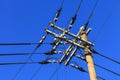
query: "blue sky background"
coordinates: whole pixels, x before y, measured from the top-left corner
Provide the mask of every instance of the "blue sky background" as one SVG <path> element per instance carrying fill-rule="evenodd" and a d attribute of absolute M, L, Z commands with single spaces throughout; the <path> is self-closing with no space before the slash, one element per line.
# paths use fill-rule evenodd
<path fill-rule="evenodd" d="M 0 43 L 5 43 L 26 42 L 38 42 L 41 38 L 43 34 L 45 34 L 44 28 L 48 25 L 49 21 L 52 21 L 57 9 L 60 7 L 62 0 L 1 0 L 0 3 L 0 38 Z M 90 27 L 92 28 L 92 31 L 89 36 L 91 42 L 93 40 L 108 16 L 111 14 L 111 10 L 112 10 L 112 14 L 107 21 L 102 31 L 96 40 L 94 44 L 95 44 L 94 49 L 103 54 L 119 61 L 120 61 L 120 49 L 119 47 L 120 43 L 120 39 L 119 35 L 120 33 L 119 28 L 120 24 L 120 1 L 118 0 L 99 0 L 99 2 L 95 11 L 92 19 L 90 23 Z M 51 80 L 89 80 L 89 76 L 88 75 L 68 66 L 66 67 L 62 64 L 58 72 L 54 76 Z M 77 33 L 79 29 L 86 21 L 96 1 L 97 0 L 83 0 L 83 2 L 80 10 L 79 10 L 76 22 L 73 27 L 71 31 L 71 32 L 76 33 Z M 80 0 L 65 0 L 64 4 L 63 5 L 63 9 L 58 21 L 56 24 L 57 25 L 63 28 L 66 24 L 71 18 L 74 14 L 79 4 Z M 7 66 L 0 66 L 0 80 L 12 80 L 12 79 L 15 75 L 21 66 L 22 65 L 11 65 Z M 60 65 L 58 64 L 50 64 L 46 65 L 42 65 L 42 68 L 34 78 L 33 80 L 49 80 L 50 77 L 56 69 L 56 67 Z M 40 64 L 27 64 L 22 70 L 16 78 L 15 80 L 30 80 L 31 77 L 35 71 L 39 68 Z M 34 49 L 36 45 L 33 45 L 29 46 L 0 46 L 0 53 L 7 53 L 26 52 L 32 52 Z M 94 61 L 100 65 L 101 65 L 116 72 L 120 73 L 120 65 L 117 64 L 108 60 L 97 55 L 94 55 Z M 27 56 L 0 56 L 0 63 L 5 62 L 23 62 L 29 57 Z M 106 71 L 97 67 L 96 66 L 96 70 L 98 74 L 107 80 L 120 80 L 120 77 Z M 43 44 L 36 52 L 42 52 L 47 51 L 51 49 L 51 46 L 47 44 Z M 38 61 L 43 60 L 48 56 L 42 55 L 33 55 L 32 58 L 34 61 Z M 74 57 L 73 61 L 75 60 L 81 66 L 85 69 L 87 70 L 87 66 L 85 62 L 75 58 Z M 53 38 L 50 38 L 53 36 L 48 36 L 45 42 L 51 42 Z M 54 57 L 60 57 L 63 55 L 59 55 Z M 113 11 L 112 9 L 115 4 L 115 8 Z M 60 48 L 61 50 L 65 50 L 66 49 Z"/>

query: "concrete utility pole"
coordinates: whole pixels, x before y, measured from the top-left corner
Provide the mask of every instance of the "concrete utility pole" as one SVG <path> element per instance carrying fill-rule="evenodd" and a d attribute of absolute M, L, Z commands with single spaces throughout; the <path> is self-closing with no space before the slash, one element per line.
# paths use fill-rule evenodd
<path fill-rule="evenodd" d="M 90 45 L 84 42 L 82 43 L 85 48 L 84 49 L 86 61 L 88 66 L 88 70 L 90 78 L 90 80 L 97 80 L 96 71 L 95 70 L 94 63 L 92 57 L 92 55 L 90 49 Z M 81 37 L 83 39 L 86 41 L 88 41 L 87 32 L 86 33 L 85 29 L 83 29 Z"/>
<path fill-rule="evenodd" d="M 75 56 L 75 54 L 79 47 L 80 48 L 85 52 L 85 57 L 88 67 L 88 72 L 90 76 L 90 80 L 97 80 L 96 72 L 95 70 L 94 63 L 92 58 L 92 54 L 90 48 L 92 46 L 94 46 L 94 44 L 89 41 L 87 35 L 88 37 L 88 35 L 91 30 L 91 28 L 88 28 L 88 30 L 86 30 L 87 24 L 83 25 L 80 29 L 77 35 L 74 34 L 63 28 L 61 28 L 55 25 L 54 23 L 50 22 L 50 26 L 55 29 L 60 31 L 61 32 L 62 32 L 61 36 L 60 34 L 57 34 L 51 31 L 47 28 L 45 29 L 47 33 L 52 35 L 56 38 L 60 40 L 62 40 L 68 43 L 69 45 L 70 43 L 70 45 L 63 56 L 62 57 L 59 61 L 60 65 L 62 62 L 65 62 L 66 67 L 67 65 L 71 65 L 69 64 L 73 56 Z M 72 65 L 71 66 L 83 71 L 82 69 Z M 74 38 L 73 40 L 70 39 L 66 36 L 70 36 Z"/>

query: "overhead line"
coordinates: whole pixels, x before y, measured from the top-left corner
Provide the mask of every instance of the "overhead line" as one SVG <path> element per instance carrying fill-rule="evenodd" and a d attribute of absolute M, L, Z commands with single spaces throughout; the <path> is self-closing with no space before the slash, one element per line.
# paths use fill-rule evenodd
<path fill-rule="evenodd" d="M 27 62 L 29 63 L 23 62 L 6 62 L 4 63 L 0 63 L 0 66 L 9 65 L 16 65 L 29 64 L 39 64 L 39 62 Z"/>
<path fill-rule="evenodd" d="M 7 53 L 1 54 L 0 52 L 0 57 L 3 56 L 17 56 L 24 55 L 28 55 L 32 53 L 29 53 L 25 52 L 27 53 L 20 52 L 22 53 Z M 37 52 L 33 54 L 40 54 L 38 55 L 42 54 L 45 54 L 45 51 L 44 53 L 40 52 Z"/>
<path fill-rule="evenodd" d="M 35 72 L 30 79 L 31 80 L 33 80 L 37 73 L 41 70 L 42 66 L 40 64 L 40 66 Z"/>
<path fill-rule="evenodd" d="M 99 0 L 97 0 L 90 14 L 88 18 L 88 22 L 89 21 L 89 18 L 90 20 L 93 15 L 96 8 L 98 4 Z"/>
<path fill-rule="evenodd" d="M 115 60 L 102 54 L 98 52 L 93 49 L 91 51 L 96 54 L 109 60 L 118 64 L 120 64 L 120 61 Z"/>
<path fill-rule="evenodd" d="M 26 42 L 22 43 L 16 42 L 18 43 L 0 43 L 0 46 L 12 46 L 25 45 L 35 45 L 39 43 L 36 43 L 32 42 L 34 43 L 30 42 Z M 45 44 L 53 44 L 51 43 L 42 43 Z"/>
<path fill-rule="evenodd" d="M 111 70 L 104 67 L 95 63 L 94 64 L 94 65 L 100 68 L 112 73 L 118 76 L 120 76 L 120 74 Z M 82 57 L 78 57 L 82 60 L 83 60 Z M 84 61 L 86 61 L 85 59 Z"/>
<path fill-rule="evenodd" d="M 50 80 L 51 80 L 56 73 L 57 73 L 61 66 L 61 63 L 57 68 L 52 74 L 49 79 Z"/>
<path fill-rule="evenodd" d="M 62 0 L 61 6 L 60 7 L 57 11 L 54 19 L 53 21 L 55 24 L 57 20 L 58 22 L 58 17 L 59 17 L 62 9 L 63 3 L 64 5 L 64 0 Z M 39 70 L 34 72 L 36 73 L 34 73 L 32 78 L 37 74 L 40 69 L 41 69 L 42 65 L 37 69 Z M 39 47 L 39 43 L 38 45 L 33 52 L 35 52 L 35 50 Z M 44 36 L 46 37 L 48 34 L 47 32 Z M 48 59 L 50 56 L 49 54 Z M 51 30 L 54 31 L 54 30 L 55 29 Z M 30 59 L 32 57 L 31 55 Z"/>
<path fill-rule="evenodd" d="M 76 15 L 80 9 L 81 5 L 83 1 L 84 0 L 80 0 L 80 2 L 76 11 Z"/>
<path fill-rule="evenodd" d="M 119 1 L 120 0 L 116 0 L 116 2 L 112 7 L 112 8 L 109 13 L 107 17 L 105 19 L 101 27 L 100 26 L 100 30 L 96 33 L 96 35 L 93 40 L 92 42 L 95 42 L 96 40 L 99 36 L 105 26 L 105 25 L 108 21 L 112 15 L 116 8 L 117 5 L 118 7 Z"/>
<path fill-rule="evenodd" d="M 111 70 L 104 67 L 100 65 L 96 64 L 94 65 L 105 70 L 112 73 L 113 74 L 114 74 L 120 77 L 120 74 Z"/>
<path fill-rule="evenodd" d="M 85 24 L 85 28 L 86 30 L 88 26 L 91 18 L 92 18 L 95 10 L 98 4 L 99 0 L 97 0 L 89 16 L 88 15 L 88 19 Z"/>
<path fill-rule="evenodd" d="M 80 0 L 80 2 L 77 9 L 76 10 L 75 14 L 73 15 L 71 20 L 70 21 L 68 28 L 68 31 L 71 29 L 76 20 L 78 11 L 79 11 L 83 0 Z"/>
<path fill-rule="evenodd" d="M 111 58 L 106 56 L 102 54 L 96 53 L 101 56 L 114 62 L 118 64 L 120 64 L 120 62 Z"/>

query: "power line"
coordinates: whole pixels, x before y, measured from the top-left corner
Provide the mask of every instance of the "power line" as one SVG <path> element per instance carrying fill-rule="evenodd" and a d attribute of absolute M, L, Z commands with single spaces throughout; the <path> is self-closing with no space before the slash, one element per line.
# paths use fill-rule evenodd
<path fill-rule="evenodd" d="M 112 8 L 109 13 L 109 14 L 105 19 L 105 20 L 100 28 L 100 29 L 97 33 L 94 39 L 93 40 L 94 43 L 96 40 L 99 36 L 105 26 L 105 25 L 108 21 L 112 15 L 115 10 L 117 5 L 118 5 L 119 1 L 120 0 L 116 0 L 116 2 L 112 7 Z"/>
<path fill-rule="evenodd" d="M 80 2 L 76 11 L 76 15 L 77 14 L 81 7 L 81 5 L 83 1 L 84 0 L 80 0 Z"/>
<path fill-rule="evenodd" d="M 93 49 L 91 51 L 94 53 L 99 55 L 100 56 L 112 61 L 113 62 L 118 63 L 116 64 L 120 64 L 120 62 L 111 58 L 104 55 L 98 52 Z"/>
<path fill-rule="evenodd" d="M 0 66 L 3 66 L 8 65 L 6 66 L 11 65 L 15 65 L 28 64 L 40 64 L 40 62 L 27 62 L 29 63 L 23 62 L 8 62 L 4 63 L 0 63 Z M 115 74 L 120 76 L 120 74 L 114 72 L 110 70 L 100 66 L 101 65 L 94 64 L 97 66 L 101 68 L 111 72 Z M 60 64 L 51 76 L 50 76 L 49 80 L 51 80 L 54 75 L 56 74 L 59 69 L 61 65 Z M 35 72 L 30 80 L 33 80 L 34 76 L 38 73 L 42 66 L 40 66 L 39 69 L 38 68 L 36 72 Z M 97 77 L 102 78 L 100 76 Z M 86 70 L 85 72 L 87 72 Z"/>
<path fill-rule="evenodd" d="M 78 11 L 79 11 L 82 4 L 83 0 L 80 0 L 80 2 L 77 9 L 76 8 L 76 12 L 72 18 L 70 22 L 68 27 L 68 31 L 71 29 L 76 20 Z"/>
<path fill-rule="evenodd" d="M 102 77 L 97 74 L 97 78 L 104 80 L 106 80 L 106 79 Z M 86 71 L 84 72 L 89 74 L 88 71 Z"/>
<path fill-rule="evenodd" d="M 105 70 L 112 73 L 113 74 L 114 74 L 120 77 L 120 74 L 111 70 L 104 67 L 100 65 L 96 64 L 94 65 Z"/>
<path fill-rule="evenodd" d="M 62 2 L 60 8 L 57 10 L 54 20 L 53 20 L 55 24 L 58 20 L 58 16 L 59 17 L 62 10 L 62 5 L 63 7 L 64 0 L 62 0 Z M 39 71 L 34 71 L 36 72 L 33 74 L 33 78 L 38 72 Z M 34 51 L 32 52 L 36 52 L 35 51 L 40 45 L 38 43 L 38 45 Z M 46 37 L 48 34 L 47 32 L 44 36 Z M 41 66 L 37 69 L 40 70 L 42 66 Z M 48 59 L 50 56 L 49 54 Z M 54 30 L 55 29 L 51 30 L 54 31 Z M 31 55 L 30 59 L 32 57 Z"/>
<path fill-rule="evenodd" d="M 29 63 L 23 62 L 8 62 L 4 63 L 0 63 L 0 66 L 3 66 L 8 65 L 6 66 L 11 65 L 16 65 L 29 64 L 39 64 L 39 62 L 27 62 Z"/>
<path fill-rule="evenodd" d="M 30 42 L 25 42 L 23 43 L 18 42 L 14 43 L 0 43 L 0 46 L 17 46 L 22 45 L 20 46 L 25 45 L 35 45 L 40 43 L 36 43 L 32 42 L 34 43 Z M 53 44 L 49 42 L 50 43 L 41 43 L 44 44 Z"/>
<path fill-rule="evenodd" d="M 89 14 L 88 19 L 85 24 L 85 28 L 86 30 L 88 26 L 91 18 L 92 18 L 95 10 L 98 4 L 99 0 L 97 0 L 92 10 L 91 11 L 90 16 Z"/>
<path fill-rule="evenodd" d="M 120 76 L 120 74 L 111 70 L 104 67 L 100 65 L 97 64 L 93 64 L 96 66 L 107 71 L 112 73 L 118 76 Z M 78 57 L 82 60 L 83 60 L 82 57 Z M 99 76 L 98 76 L 98 77 L 102 78 Z M 84 61 L 86 61 L 85 59 Z M 105 80 L 104 78 L 103 80 Z M 87 73 L 88 73 L 88 72 L 87 71 Z"/>
<path fill-rule="evenodd" d="M 35 72 L 30 79 L 31 80 L 33 80 L 37 73 L 41 70 L 42 66 L 41 64 L 39 67 Z"/>
<path fill-rule="evenodd" d="M 97 64 L 93 64 L 96 66 L 103 69 L 112 73 L 118 76 L 120 76 L 120 74 L 111 70 L 104 67 Z M 78 57 L 82 60 L 83 60 L 82 57 Z M 85 59 L 84 61 L 86 61 Z"/>
<path fill-rule="evenodd" d="M 61 64 L 60 64 L 50 77 L 49 80 L 51 80 L 56 73 L 57 73 L 61 66 Z"/>
<path fill-rule="evenodd" d="M 3 56 L 17 56 L 28 55 L 32 53 L 29 53 L 25 52 L 27 53 L 20 52 L 22 53 L 7 53 L 1 54 L 0 52 L 0 57 Z M 34 53 L 34 54 L 38 54 L 38 55 L 42 54 L 46 54 L 41 52 L 36 53 L 38 52 Z"/>
<path fill-rule="evenodd" d="M 90 14 L 88 18 L 88 22 L 89 21 L 89 18 L 90 20 L 93 15 L 96 8 L 98 4 L 99 0 L 97 0 Z"/>

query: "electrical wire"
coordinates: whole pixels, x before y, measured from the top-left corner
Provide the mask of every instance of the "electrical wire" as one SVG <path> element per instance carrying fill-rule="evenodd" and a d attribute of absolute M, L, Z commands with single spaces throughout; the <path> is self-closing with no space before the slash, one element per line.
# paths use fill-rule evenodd
<path fill-rule="evenodd" d="M 56 73 L 57 73 L 61 66 L 61 63 L 57 68 L 52 74 L 49 79 L 50 80 L 51 80 Z"/>
<path fill-rule="evenodd" d="M 78 11 L 79 11 L 83 0 L 80 0 L 80 2 L 77 9 L 76 10 L 75 14 L 74 15 L 73 17 L 72 15 L 72 19 L 71 19 L 68 27 L 68 31 L 71 29 L 76 20 Z"/>
<path fill-rule="evenodd" d="M 105 70 L 114 74 L 118 76 L 120 76 L 120 74 L 111 70 L 99 65 L 94 63 L 94 65 Z M 83 59 L 81 58 L 80 58 L 81 60 Z M 84 61 L 86 61 L 85 59 Z"/>
<path fill-rule="evenodd" d="M 27 62 L 29 63 L 23 62 L 7 62 L 5 63 L 0 63 L 0 66 L 11 65 L 16 65 L 29 64 L 39 64 L 39 62 Z"/>
<path fill-rule="evenodd" d="M 21 71 L 28 62 L 30 59 L 33 63 L 35 61 L 32 60 L 32 56 L 39 47 L 40 47 L 44 40 L 47 36 L 47 34 L 45 34 L 39 42 L 35 48 L 32 53 L 29 54 L 29 56 L 25 62 L 26 64 L 23 64 L 19 69 L 15 75 L 12 79 L 13 80 L 15 80 L 17 76 L 18 76 Z"/>
<path fill-rule="evenodd" d="M 97 78 L 104 80 L 106 80 L 106 79 L 102 77 L 97 74 Z M 87 71 L 84 72 L 89 74 L 89 72 Z"/>
<path fill-rule="evenodd" d="M 0 46 L 17 46 L 21 45 L 19 46 L 26 45 L 35 45 L 40 43 L 36 43 L 32 42 L 34 43 L 30 42 L 25 42 L 23 43 L 18 42 L 14 43 L 0 43 Z M 51 44 L 53 43 L 48 43 L 50 42 L 46 43 L 48 42 L 44 43 L 41 44 Z"/>
<path fill-rule="evenodd" d="M 62 8 L 65 0 L 62 0 L 60 7 L 61 8 Z"/>
<path fill-rule="evenodd" d="M 28 64 L 39 64 L 39 62 L 27 62 L 29 63 L 23 62 L 8 62 L 6 63 L 0 63 L 0 66 L 11 65 L 15 65 Z M 50 76 L 49 80 L 53 79 L 52 78 L 57 72 L 61 66 L 60 64 L 51 76 Z M 39 71 L 42 67 L 41 65 L 38 70 L 37 68 L 37 70 L 33 75 L 30 80 L 33 80 L 34 76 L 35 78 L 36 73 L 40 72 Z M 101 65 L 94 64 L 97 66 L 104 69 L 104 68 L 100 66 Z M 120 74 L 116 73 L 112 71 L 111 72 L 115 74 L 120 75 Z M 107 70 L 108 72 L 108 69 L 105 68 Z M 100 77 L 99 75 L 98 77 Z M 109 70 L 109 71 L 110 71 L 111 70 Z M 87 71 L 86 70 L 86 72 L 87 72 Z"/>
<path fill-rule="evenodd" d="M 35 71 L 35 72 L 30 80 L 33 80 L 34 77 L 35 77 L 35 75 L 37 75 L 37 73 L 40 71 L 41 68 L 40 68 L 41 66 Z M 55 72 L 51 75 L 51 79 L 54 76 L 55 73 L 57 73 L 58 70 L 60 70 L 58 69 L 59 68 L 59 66 L 56 68 L 56 72 Z M 48 58 L 46 59 L 47 60 L 51 55 L 48 56 Z M 58 74 L 57 74 L 58 77 Z M 39 68 L 40 68 L 40 69 Z"/>
<path fill-rule="evenodd" d="M 88 19 L 85 24 L 85 30 L 86 30 L 89 24 L 90 20 L 93 16 L 95 10 L 98 4 L 99 0 L 97 0 L 89 16 L 88 15 Z"/>
<path fill-rule="evenodd" d="M 92 18 L 95 10 L 98 4 L 99 0 L 97 0 L 90 14 L 88 18 L 88 21 Z"/>
<path fill-rule="evenodd" d="M 80 2 L 76 11 L 76 15 L 77 14 L 81 7 L 81 5 L 83 1 L 84 0 L 80 0 Z"/>
<path fill-rule="evenodd" d="M 57 71 L 56 76 L 56 80 L 58 80 L 58 71 Z M 56 63 L 56 70 L 58 67 L 58 65 Z"/>
<path fill-rule="evenodd" d="M 65 65 L 64 70 L 64 80 L 67 80 L 67 70 Z"/>
<path fill-rule="evenodd" d="M 33 80 L 37 73 L 41 70 L 42 66 L 40 65 L 39 67 L 35 72 L 30 79 L 31 80 Z"/>
<path fill-rule="evenodd" d="M 120 64 L 120 62 L 111 58 L 104 55 L 98 52 L 93 49 L 91 51 L 96 54 L 109 60 L 118 64 Z"/>
<path fill-rule="evenodd" d="M 102 54 L 96 53 L 101 56 L 114 62 L 118 64 L 120 64 L 120 62 L 113 59 Z"/>
<path fill-rule="evenodd" d="M 105 70 L 114 74 L 118 76 L 120 76 L 120 74 L 111 70 L 99 65 L 95 63 L 94 64 L 94 65 Z M 83 59 L 81 58 L 80 58 L 81 60 Z M 86 61 L 85 59 L 84 61 Z"/>
<path fill-rule="evenodd" d="M 106 23 L 107 23 L 110 18 L 115 10 L 116 9 L 116 5 L 117 7 L 119 3 L 119 0 L 116 0 L 116 2 L 112 7 L 112 8 L 109 13 L 109 14 L 105 19 L 105 20 L 100 28 L 101 29 L 97 32 L 95 37 L 92 42 L 95 42 L 104 28 Z"/>
<path fill-rule="evenodd" d="M 120 77 L 120 74 L 111 70 L 104 67 L 100 65 L 96 64 L 94 65 L 96 66 L 109 72 L 111 72 L 111 73 L 116 75 Z"/>
<path fill-rule="evenodd" d="M 20 52 L 22 53 L 8 53 L 0 54 L 0 57 L 7 56 L 22 56 L 32 54 L 30 53 L 24 53 Z M 35 52 L 37 53 L 33 53 L 39 55 L 44 54 L 46 53 L 39 52 Z"/>
<path fill-rule="evenodd" d="M 58 18 L 60 15 L 64 1 L 65 0 L 62 0 L 61 6 L 60 7 L 57 11 L 56 15 L 53 21 L 54 21 L 55 24 L 56 22 L 58 19 Z M 38 71 L 35 71 L 35 74 L 34 72 L 33 77 L 37 74 L 41 66 L 38 68 Z M 47 56 L 50 57 L 52 55 Z M 55 29 L 51 30 L 54 31 L 54 30 Z M 47 34 L 48 34 L 48 33 L 47 32 Z"/>

